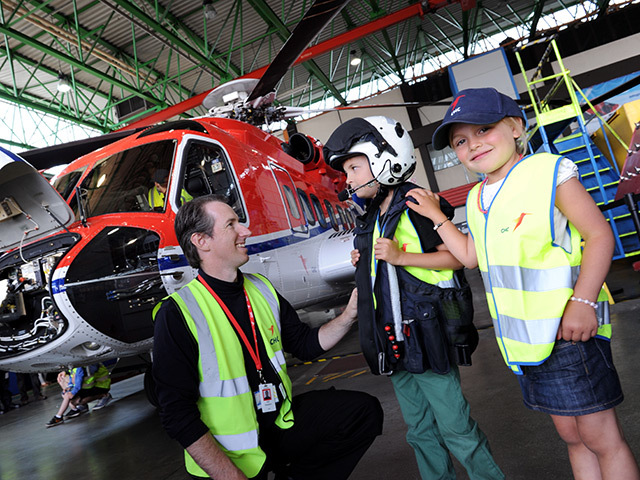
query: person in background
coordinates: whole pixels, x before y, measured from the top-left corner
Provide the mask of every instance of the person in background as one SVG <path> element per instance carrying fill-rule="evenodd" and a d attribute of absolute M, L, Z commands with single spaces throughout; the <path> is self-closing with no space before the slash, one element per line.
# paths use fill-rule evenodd
<path fill-rule="evenodd" d="M 12 395 L 9 388 L 8 372 L 0 370 L 0 414 L 3 414 L 7 412 L 11 409 L 15 409 L 20 408 L 20 405 L 13 402 L 12 399 Z"/>
<path fill-rule="evenodd" d="M 17 376 L 18 389 L 20 393 L 20 401 L 21 405 L 25 405 L 29 403 L 29 398 L 28 391 L 30 382 L 34 400 L 43 400 L 47 398 L 42 392 L 41 387 L 41 382 L 37 373 L 18 373 Z"/>
<path fill-rule="evenodd" d="M 152 176 L 152 180 L 155 184 L 148 190 L 148 202 L 152 210 L 163 210 L 165 203 L 165 196 L 167 191 L 169 179 L 169 170 L 160 168 L 155 170 Z M 182 188 L 180 198 L 181 204 L 191 201 L 194 198 Z"/>
<path fill-rule="evenodd" d="M 101 362 L 90 366 L 73 368 L 69 373 L 63 371 L 58 374 L 58 382 L 62 390 L 62 402 L 56 415 L 46 424 L 47 428 L 63 424 L 64 420 L 74 418 L 89 411 L 87 405 L 90 401 L 99 400 L 93 410 L 98 410 L 105 407 L 112 399 L 110 392 L 111 379 L 109 371 Z M 66 410 L 70 407 L 70 411 L 65 415 Z"/>

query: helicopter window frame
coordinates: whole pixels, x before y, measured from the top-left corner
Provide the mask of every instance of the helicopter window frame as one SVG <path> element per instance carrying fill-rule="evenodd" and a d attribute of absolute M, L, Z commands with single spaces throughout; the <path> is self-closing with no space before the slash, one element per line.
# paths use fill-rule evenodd
<path fill-rule="evenodd" d="M 350 226 L 346 215 L 344 210 L 340 205 L 336 205 L 335 208 L 341 223 L 345 230 L 349 230 Z"/>
<path fill-rule="evenodd" d="M 176 157 L 180 163 L 179 180 L 172 197 L 178 207 L 182 204 L 181 198 L 183 190 L 194 198 L 210 194 L 219 194 L 233 201 L 227 202 L 238 216 L 240 223 L 246 225 L 249 221 L 246 207 L 238 179 L 229 155 L 221 143 L 199 135 L 185 135 L 183 143 L 179 149 Z M 189 155 L 194 147 L 209 148 L 216 151 L 206 159 L 210 160 L 209 173 L 202 163 L 204 158 L 196 163 Z M 194 176 L 194 172 L 200 173 L 206 191 L 199 195 L 193 195 L 187 188 L 187 181 Z M 226 189 L 234 195 L 232 196 L 216 188 L 220 182 L 212 183 L 213 177 L 220 173 L 225 173 Z M 199 163 L 199 168 L 194 167 Z M 214 163 L 218 165 L 214 169 Z"/>
<path fill-rule="evenodd" d="M 281 183 L 281 187 L 285 197 L 289 211 L 294 219 L 301 220 L 301 213 L 299 209 L 292 189 L 287 185 Z"/>
<path fill-rule="evenodd" d="M 325 214 L 321 203 L 318 197 L 313 194 L 309 194 L 310 198 L 319 223 L 322 228 L 325 229 L 329 226 L 326 220 L 327 216 Z"/>
<path fill-rule="evenodd" d="M 76 185 L 78 185 L 83 176 L 87 169 L 86 165 L 77 169 L 56 177 L 53 180 L 52 185 L 55 190 L 59 193 L 62 198 L 66 201 L 70 198 L 74 191 Z M 64 179 L 66 181 L 66 185 L 62 188 L 61 184 Z M 74 178 L 72 177 L 74 174 L 78 175 Z"/>
<path fill-rule="evenodd" d="M 334 210 L 333 205 L 328 201 L 330 200 L 324 199 L 324 204 L 328 213 L 330 222 L 332 227 L 335 231 L 339 231 L 339 226 L 336 218 L 336 214 Z"/>
<path fill-rule="evenodd" d="M 302 206 L 303 213 L 307 221 L 311 226 L 315 226 L 316 220 L 312 206 L 308 196 L 305 191 L 300 188 L 297 188 L 297 192 Z"/>

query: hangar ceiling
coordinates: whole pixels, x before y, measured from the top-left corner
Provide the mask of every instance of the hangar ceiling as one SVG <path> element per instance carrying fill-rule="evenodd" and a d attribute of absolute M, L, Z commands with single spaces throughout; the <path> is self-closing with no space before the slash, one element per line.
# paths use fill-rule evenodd
<path fill-rule="evenodd" d="M 107 133 L 135 120 L 207 91 L 221 83 L 248 74 L 268 65 L 313 1 L 292 0 L 0 0 L 0 99 L 15 102 Z M 455 61 L 496 47 L 489 39 L 494 36 L 526 41 L 535 37 L 537 32 L 551 28 L 543 19 L 550 14 L 561 23 L 594 18 L 610 9 L 609 0 L 586 2 L 574 0 L 431 0 L 419 2 L 403 0 L 351 0 L 311 45 L 312 58 L 293 67 L 282 80 L 277 97 L 281 103 L 303 106 L 331 98 L 343 105 L 373 92 L 362 87 L 373 79 L 390 88 L 402 82 L 411 82 L 420 71 L 408 67 L 423 64 L 425 74 Z M 200 107 L 187 111 L 185 116 L 204 115 L 205 109 Z M 72 87 L 66 93 L 57 89 L 61 80 Z M 354 56 L 361 58 L 359 66 L 350 64 Z"/>

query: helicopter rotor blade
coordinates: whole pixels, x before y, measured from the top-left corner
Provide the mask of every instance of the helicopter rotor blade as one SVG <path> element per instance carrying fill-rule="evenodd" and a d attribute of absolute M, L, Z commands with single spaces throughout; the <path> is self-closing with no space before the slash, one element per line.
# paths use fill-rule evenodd
<path fill-rule="evenodd" d="M 283 76 L 290 68 L 309 44 L 319 33 L 340 11 L 350 0 L 317 0 L 306 13 L 278 53 L 246 100 L 251 101 L 267 95 L 272 91 Z"/>

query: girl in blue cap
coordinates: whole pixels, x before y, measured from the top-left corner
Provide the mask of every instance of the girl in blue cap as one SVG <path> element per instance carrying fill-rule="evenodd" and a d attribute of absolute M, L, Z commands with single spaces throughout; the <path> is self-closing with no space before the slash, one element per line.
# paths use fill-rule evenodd
<path fill-rule="evenodd" d="M 506 363 L 518 377 L 527 408 L 550 414 L 559 435 L 567 444 L 575 479 L 640 479 L 638 466 L 622 432 L 614 409 L 624 398 L 612 359 L 609 340 L 611 336 L 607 298 L 602 286 L 610 265 L 614 244 L 611 230 L 595 203 L 578 180 L 577 166 L 562 156 L 543 153 L 527 156 L 523 114 L 515 101 L 491 88 L 462 90 L 458 93 L 433 137 L 434 148 L 452 147 L 462 164 L 471 171 L 483 174 L 487 177 L 470 191 L 466 206 L 470 235 L 463 235 L 440 210 L 438 195 L 421 189 L 408 192 L 417 202 L 407 202 L 409 208 L 431 219 L 448 249 L 468 268 L 480 268 L 499 347 Z"/>

